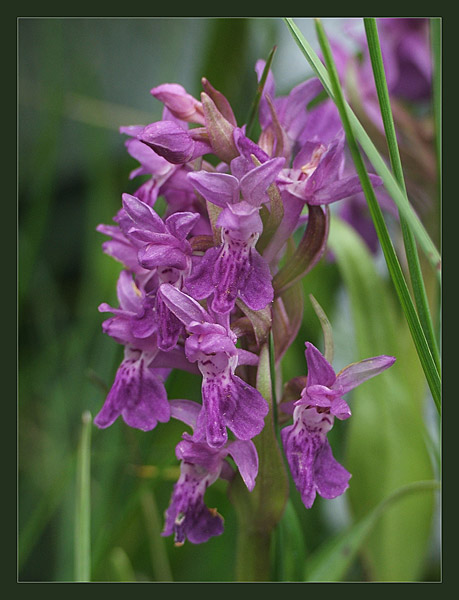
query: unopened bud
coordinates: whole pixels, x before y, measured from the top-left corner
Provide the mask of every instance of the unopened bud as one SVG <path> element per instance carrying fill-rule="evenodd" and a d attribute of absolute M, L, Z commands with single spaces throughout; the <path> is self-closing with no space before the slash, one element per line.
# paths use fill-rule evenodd
<path fill-rule="evenodd" d="M 186 92 L 185 88 L 178 84 L 163 84 L 152 89 L 150 93 L 167 107 L 174 117 L 187 122 L 198 123 L 204 126 L 204 116 L 201 103 L 192 96 Z"/>
<path fill-rule="evenodd" d="M 210 143 L 215 154 L 223 161 L 228 163 L 239 154 L 233 138 L 233 134 L 235 127 L 224 117 L 210 97 L 204 91 L 201 95 L 202 104 L 204 112 L 206 128 L 208 133 Z"/>

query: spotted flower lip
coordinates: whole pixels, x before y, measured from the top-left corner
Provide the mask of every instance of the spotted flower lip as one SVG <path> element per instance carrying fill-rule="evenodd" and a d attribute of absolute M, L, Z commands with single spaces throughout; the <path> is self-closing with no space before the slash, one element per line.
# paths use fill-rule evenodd
<path fill-rule="evenodd" d="M 132 349 L 128 347 L 125 350 L 125 357 L 118 369 L 115 380 L 102 408 L 95 418 L 94 423 L 100 428 L 107 428 L 121 415 L 127 425 L 145 431 L 153 430 L 159 422 L 167 422 L 170 418 L 170 409 L 164 384 L 164 370 L 150 367 L 155 355 Z"/>
<path fill-rule="evenodd" d="M 307 341 L 305 354 L 308 367 L 307 386 L 302 390 L 300 399 L 293 404 L 293 424 L 284 428 L 281 432 L 282 441 L 294 482 L 301 495 L 304 505 L 309 509 L 313 504 L 317 493 L 324 498 L 330 499 L 339 496 L 347 489 L 351 474 L 334 459 L 326 434 L 333 426 L 335 417 L 341 420 L 348 419 L 351 415 L 349 407 L 342 396 L 365 381 L 381 373 L 395 363 L 395 357 L 383 355 L 363 360 L 346 367 L 336 374 L 331 365 L 314 345 Z"/>
<path fill-rule="evenodd" d="M 285 162 L 285 158 L 274 158 L 248 170 L 245 165 L 248 161 L 244 157 L 240 157 L 245 162 L 242 169 L 237 158 L 230 165 L 236 164 L 240 179 L 232 174 L 200 172 L 188 176 L 198 192 L 208 201 L 223 208 L 216 225 L 221 227 L 221 246 L 209 249 L 186 281 L 186 285 L 191 294 L 198 299 L 203 299 L 213 295 L 211 305 L 214 311 L 224 314 L 231 312 L 239 296 L 252 310 L 261 310 L 273 301 L 272 276 L 268 265 L 254 247 L 263 228 L 259 212 L 261 205 L 269 200 L 266 190 L 272 184 Z"/>
<path fill-rule="evenodd" d="M 176 447 L 176 457 L 181 461 L 180 476 L 174 487 L 170 504 L 166 512 L 166 520 L 162 536 L 174 535 L 175 546 L 181 546 L 187 540 L 194 544 L 206 542 L 209 538 L 223 534 L 223 519 L 216 509 L 209 509 L 204 502 L 204 496 L 206 489 L 220 477 L 233 478 L 234 472 L 226 461 L 228 455 L 232 457 L 240 474 L 249 491 L 253 490 L 258 470 L 258 456 L 253 441 L 229 441 L 224 447 L 216 449 L 207 445 L 204 439 L 196 440 L 187 433 L 183 433 L 183 438 Z M 171 400 L 171 416 L 182 421 L 195 430 L 201 406 L 189 400 Z"/>
<path fill-rule="evenodd" d="M 235 375 L 235 369 L 244 355 L 239 353 L 235 345 L 235 338 L 231 331 L 220 324 L 192 298 L 168 284 L 162 284 L 159 292 L 169 308 L 184 324 L 189 334 L 185 344 L 185 352 L 189 360 L 197 363 L 203 377 L 202 386 L 202 407 L 198 417 L 194 435 L 195 439 L 204 439 L 211 448 L 220 448 L 228 442 L 227 427 L 240 440 L 250 440 L 261 432 L 264 426 L 264 419 L 270 407 L 259 391 Z"/>

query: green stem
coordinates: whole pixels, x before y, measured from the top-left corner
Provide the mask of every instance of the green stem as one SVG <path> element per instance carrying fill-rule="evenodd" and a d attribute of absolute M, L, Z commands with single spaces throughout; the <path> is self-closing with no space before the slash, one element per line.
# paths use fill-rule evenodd
<path fill-rule="evenodd" d="M 239 531 L 237 547 L 236 578 L 238 582 L 248 581 L 253 582 L 257 581 L 259 582 L 271 580 L 270 552 L 271 544 L 271 536 L 272 532 L 262 532 L 247 530 L 244 532 Z"/>
<path fill-rule="evenodd" d="M 387 142 L 391 165 L 395 177 L 402 191 L 406 196 L 406 189 L 402 165 L 397 141 L 393 116 L 390 101 L 376 22 L 376 18 L 365 18 L 364 22 L 370 56 Z M 419 259 L 414 236 L 406 220 L 399 210 L 400 222 L 411 281 L 418 315 L 427 341 L 438 370 L 440 370 L 440 356 L 435 336 Z"/>
<path fill-rule="evenodd" d="M 274 427 L 269 345 L 265 343 L 261 348 L 256 381 L 257 388 L 269 404 L 270 410 L 265 419 L 265 425 L 261 433 L 253 439 L 259 458 L 259 468 L 255 487 L 253 491 L 249 492 L 240 477 L 235 477 L 231 485 L 229 492 L 238 517 L 238 535 L 236 569 L 236 581 L 271 581 L 271 547 L 274 530 L 281 518 L 284 511 L 288 495 L 288 481 L 284 463 Z"/>

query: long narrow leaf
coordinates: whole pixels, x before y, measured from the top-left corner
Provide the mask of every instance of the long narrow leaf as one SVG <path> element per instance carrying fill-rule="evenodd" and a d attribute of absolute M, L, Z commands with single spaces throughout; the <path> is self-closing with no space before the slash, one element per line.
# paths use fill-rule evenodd
<path fill-rule="evenodd" d="M 438 251 L 401 189 L 368 135 L 347 102 L 343 101 L 347 115 L 355 135 L 375 170 L 380 175 L 387 190 L 410 226 L 416 238 L 432 266 L 440 272 L 441 259 Z M 306 40 L 292 19 L 287 17 L 284 20 L 295 41 L 315 72 L 330 97 L 335 100 L 328 72 L 313 49 Z"/>
<path fill-rule="evenodd" d="M 247 136 L 250 137 L 252 132 L 260 101 L 266 81 L 274 56 L 277 46 L 274 46 L 270 52 L 263 71 L 262 75 L 258 84 L 257 89 L 256 95 L 252 104 L 249 117 L 247 122 L 246 133 Z"/>
<path fill-rule="evenodd" d="M 141 501 L 149 543 L 152 567 L 155 579 L 158 581 L 169 582 L 173 581 L 173 579 L 168 557 L 163 538 L 161 536 L 161 525 L 155 498 L 152 490 L 145 489 L 141 495 Z"/>
<path fill-rule="evenodd" d="M 91 453 L 91 432 L 92 418 L 90 413 L 87 410 L 82 417 L 82 426 L 77 458 L 77 478 L 76 501 L 75 524 L 75 580 L 79 582 L 89 582 L 91 573 L 90 530 L 90 475 Z"/>
<path fill-rule="evenodd" d="M 401 189 L 406 195 L 406 189 L 402 165 L 398 146 L 388 89 L 376 22 L 376 18 L 365 18 L 364 22 L 368 45 L 379 103 L 385 131 L 392 170 Z M 403 215 L 400 213 L 400 221 L 416 307 L 422 327 L 438 370 L 440 370 L 440 359 L 428 303 L 427 296 L 414 236 Z"/>
<path fill-rule="evenodd" d="M 387 265 L 406 319 L 435 404 L 440 414 L 441 408 L 440 392 L 441 385 L 440 376 L 428 345 L 417 314 L 414 307 L 405 279 L 386 227 L 382 213 L 376 198 L 350 123 L 338 77 L 328 41 L 320 21 L 316 20 L 317 33 L 327 66 L 330 77 L 334 99 L 338 108 L 348 143 L 361 183 L 386 261 Z"/>

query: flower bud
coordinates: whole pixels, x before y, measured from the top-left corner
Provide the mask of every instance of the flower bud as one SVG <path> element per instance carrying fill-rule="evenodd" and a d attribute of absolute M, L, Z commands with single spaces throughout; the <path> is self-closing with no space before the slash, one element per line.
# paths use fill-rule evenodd
<path fill-rule="evenodd" d="M 239 154 L 234 141 L 233 134 L 235 127 L 224 117 L 210 97 L 204 91 L 201 95 L 202 104 L 204 112 L 206 128 L 208 133 L 210 143 L 215 154 L 223 161 L 228 163 Z"/>
<path fill-rule="evenodd" d="M 204 116 L 201 103 L 186 92 L 185 88 L 178 84 L 163 84 L 152 89 L 150 93 L 167 107 L 174 117 L 187 122 L 199 123 L 204 126 Z"/>

